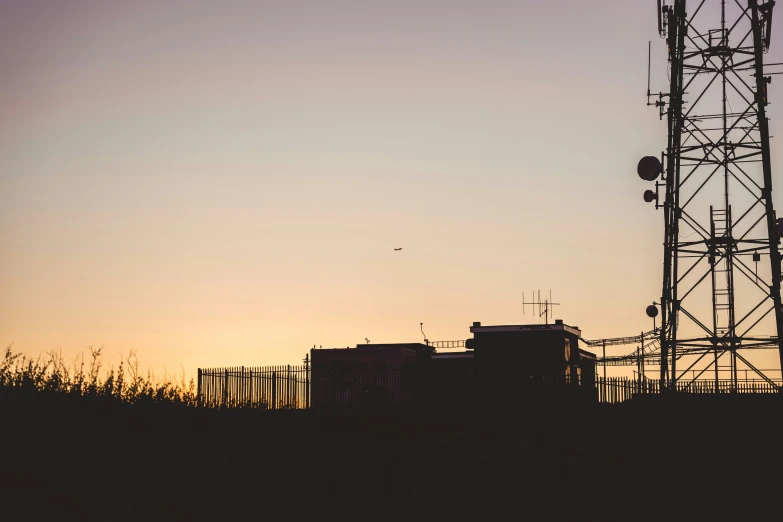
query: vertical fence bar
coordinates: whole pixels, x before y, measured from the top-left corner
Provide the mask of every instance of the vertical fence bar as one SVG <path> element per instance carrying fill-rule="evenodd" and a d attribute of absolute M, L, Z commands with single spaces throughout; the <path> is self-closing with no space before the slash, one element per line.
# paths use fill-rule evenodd
<path fill-rule="evenodd" d="M 197 376 L 197 406 L 201 406 L 202 390 L 202 369 L 198 367 Z"/>
<path fill-rule="evenodd" d="M 222 399 L 222 404 L 224 407 L 227 406 L 228 398 L 228 392 L 229 374 L 229 370 L 226 368 L 224 371 L 225 375 L 224 384 L 223 382 Z"/>
<path fill-rule="evenodd" d="M 305 376 L 305 405 L 306 409 L 310 409 L 310 382 L 309 359 L 309 354 L 307 354 L 305 360 L 305 366 L 304 370 Z"/>
<path fill-rule="evenodd" d="M 276 409 L 277 407 L 277 395 L 276 376 L 276 372 L 272 371 L 271 381 L 272 409 Z"/>

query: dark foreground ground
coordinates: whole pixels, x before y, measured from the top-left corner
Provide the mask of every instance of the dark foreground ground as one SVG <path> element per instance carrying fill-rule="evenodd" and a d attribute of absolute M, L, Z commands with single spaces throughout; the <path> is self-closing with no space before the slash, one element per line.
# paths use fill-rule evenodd
<path fill-rule="evenodd" d="M 417 419 L 368 419 L 320 417 L 304 411 L 199 411 L 153 406 L 135 407 L 37 394 L 23 397 L 0 394 L 0 520 L 10 520 L 578 520 L 783 520 L 783 402 L 772 396 L 751 400 L 654 401 L 610 407 L 552 406 L 508 412 L 502 422 L 479 417 L 440 422 L 430 416 Z"/>

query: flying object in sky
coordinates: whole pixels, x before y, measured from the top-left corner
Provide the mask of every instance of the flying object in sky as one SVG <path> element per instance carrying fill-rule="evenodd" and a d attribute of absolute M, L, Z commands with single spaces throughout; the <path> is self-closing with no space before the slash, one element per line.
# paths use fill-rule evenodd
<path fill-rule="evenodd" d="M 394 251 L 401 251 L 402 249 L 402 247 L 398 248 L 394 248 Z"/>

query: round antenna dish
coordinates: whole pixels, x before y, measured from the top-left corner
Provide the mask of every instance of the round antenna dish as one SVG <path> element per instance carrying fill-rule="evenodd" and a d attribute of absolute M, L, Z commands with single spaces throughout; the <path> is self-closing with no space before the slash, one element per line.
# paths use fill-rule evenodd
<path fill-rule="evenodd" d="M 655 156 L 644 156 L 639 162 L 637 168 L 637 172 L 640 178 L 647 181 L 654 181 L 662 173 L 663 169 L 660 161 Z"/>
<path fill-rule="evenodd" d="M 658 314 L 658 308 L 654 305 L 649 305 L 646 309 L 646 314 L 651 318 L 655 318 Z"/>
<path fill-rule="evenodd" d="M 657 199 L 656 193 L 651 190 L 646 190 L 644 193 L 643 197 L 645 202 L 649 203 Z"/>

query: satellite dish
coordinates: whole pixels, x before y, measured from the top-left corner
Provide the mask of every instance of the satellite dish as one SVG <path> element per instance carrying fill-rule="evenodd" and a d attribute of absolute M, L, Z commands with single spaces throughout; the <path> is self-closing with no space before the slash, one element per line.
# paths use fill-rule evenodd
<path fill-rule="evenodd" d="M 654 181 L 662 173 L 663 169 L 661 162 L 655 156 L 644 156 L 639 162 L 637 168 L 637 172 L 640 178 L 647 181 Z"/>
<path fill-rule="evenodd" d="M 643 198 L 644 196 L 644 201 L 649 203 L 657 199 L 657 194 L 651 190 L 646 190 L 644 193 Z"/>
<path fill-rule="evenodd" d="M 646 314 L 651 318 L 655 318 L 658 314 L 658 308 L 654 305 L 649 305 L 646 309 Z"/>

